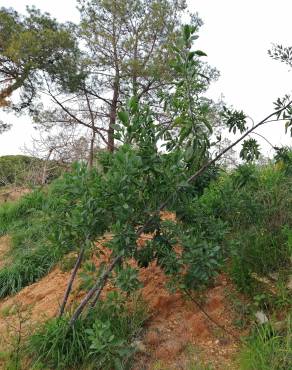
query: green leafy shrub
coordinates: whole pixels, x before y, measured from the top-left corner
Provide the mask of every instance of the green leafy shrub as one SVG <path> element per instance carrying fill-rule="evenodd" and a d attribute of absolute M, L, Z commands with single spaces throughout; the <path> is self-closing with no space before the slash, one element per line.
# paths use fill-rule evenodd
<path fill-rule="evenodd" d="M 87 315 L 78 319 L 73 327 L 68 327 L 69 317 L 55 318 L 48 321 L 44 324 L 31 336 L 28 346 L 28 354 L 33 356 L 33 366 L 43 364 L 50 368 L 55 369 L 80 368 L 84 365 L 90 365 L 90 368 L 97 369 L 121 369 L 126 367 L 135 352 L 135 348 L 133 344 L 134 339 L 140 334 L 143 324 L 147 317 L 144 303 L 139 298 L 134 296 L 130 299 L 123 295 L 116 292 L 110 292 L 105 300 L 99 302 L 95 308 L 90 310 Z"/>
<path fill-rule="evenodd" d="M 289 227 L 292 223 L 292 200 L 291 191 L 292 179 L 284 168 L 279 168 L 272 164 L 262 167 L 250 164 L 241 166 L 229 175 L 225 175 L 207 189 L 199 200 L 208 216 L 213 215 L 219 220 L 227 222 L 229 231 L 225 239 L 226 248 L 229 252 L 229 264 L 231 275 L 240 290 L 253 294 L 255 287 L 253 275 L 266 276 L 283 268 L 289 269 L 290 264 L 291 248 L 288 241 Z"/>

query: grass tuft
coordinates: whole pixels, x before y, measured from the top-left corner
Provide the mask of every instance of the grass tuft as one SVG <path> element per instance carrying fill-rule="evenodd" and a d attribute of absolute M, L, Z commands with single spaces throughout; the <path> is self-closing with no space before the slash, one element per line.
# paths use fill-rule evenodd
<path fill-rule="evenodd" d="M 240 370 L 290 370 L 292 362 L 292 321 L 290 316 L 287 321 L 287 326 L 285 330 L 278 334 L 270 325 L 264 325 L 258 328 L 251 336 L 247 342 L 240 355 Z"/>
<path fill-rule="evenodd" d="M 33 361 L 32 366 L 39 366 L 44 364 L 51 369 L 55 369 L 82 368 L 82 366 L 88 366 L 95 369 L 102 369 L 106 370 L 127 368 L 135 352 L 133 341 L 139 334 L 146 319 L 147 313 L 145 310 L 145 305 L 140 298 L 136 297 L 130 300 L 116 292 L 110 292 L 105 300 L 101 302 L 84 317 L 79 318 L 71 329 L 68 325 L 69 316 L 65 316 L 61 318 L 54 318 L 41 325 L 37 331 L 30 337 L 28 348 L 28 354 L 33 357 Z"/>

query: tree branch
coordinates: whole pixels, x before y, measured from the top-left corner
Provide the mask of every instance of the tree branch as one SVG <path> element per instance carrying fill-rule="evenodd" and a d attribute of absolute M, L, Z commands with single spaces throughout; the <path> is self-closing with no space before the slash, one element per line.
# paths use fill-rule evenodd
<path fill-rule="evenodd" d="M 67 287 L 62 303 L 60 309 L 59 313 L 59 317 L 61 317 L 63 315 L 67 301 L 68 301 L 69 295 L 72 289 L 73 283 L 75 279 L 77 272 L 81 264 L 84 253 L 84 249 L 83 247 L 80 251 L 73 270 L 69 281 Z"/>

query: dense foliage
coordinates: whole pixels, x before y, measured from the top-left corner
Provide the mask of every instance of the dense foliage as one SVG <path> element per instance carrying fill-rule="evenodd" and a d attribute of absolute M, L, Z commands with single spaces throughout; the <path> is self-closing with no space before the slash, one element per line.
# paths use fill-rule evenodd
<path fill-rule="evenodd" d="M 0 62 L 1 67 L 0 74 L 1 78 L 0 95 L 0 107 L 11 108 L 18 112 L 26 108 L 30 109 L 33 101 L 39 93 L 39 89 L 43 83 L 41 71 L 49 73 L 57 77 L 63 69 L 62 65 L 65 61 L 69 70 L 76 53 L 75 42 L 70 33 L 70 25 L 61 25 L 47 14 L 43 14 L 33 7 L 27 9 L 28 13 L 27 17 L 22 16 L 12 9 L 0 8 L 0 53 L 1 57 Z M 10 100 L 12 93 L 17 90 L 20 92 L 20 98 L 13 102 Z"/>
<path fill-rule="evenodd" d="M 252 274 L 254 273 L 265 276 L 290 266 L 291 246 L 291 205 L 292 200 L 291 191 L 291 176 L 287 174 L 285 165 L 280 163 L 261 168 L 254 165 L 241 165 L 232 175 L 223 177 L 217 182 L 212 184 L 200 199 L 200 200 L 213 216 L 227 222 L 230 230 L 228 240 L 231 258 L 231 273 L 239 288 L 246 292 L 252 289 Z"/>

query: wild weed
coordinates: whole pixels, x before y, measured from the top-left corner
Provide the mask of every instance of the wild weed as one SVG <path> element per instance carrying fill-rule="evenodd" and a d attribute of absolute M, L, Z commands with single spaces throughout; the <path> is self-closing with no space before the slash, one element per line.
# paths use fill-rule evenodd
<path fill-rule="evenodd" d="M 146 317 L 145 305 L 140 299 L 134 298 L 127 300 L 127 297 L 116 292 L 111 292 L 104 301 L 100 301 L 97 306 L 89 311 L 87 315 L 77 320 L 73 327 L 68 327 L 69 317 L 55 318 L 48 321 L 40 327 L 30 338 L 28 348 L 28 353 L 33 356 L 33 365 L 44 363 L 48 367 L 54 369 L 81 368 L 86 365 L 94 369 L 123 369 L 127 367 L 131 358 L 135 352 L 135 348 L 132 344 L 135 338 L 140 332 Z"/>
<path fill-rule="evenodd" d="M 269 325 L 264 325 L 260 327 L 251 335 L 241 353 L 239 361 L 241 370 L 290 370 L 292 362 L 292 324 L 291 317 L 287 319 L 287 327 L 282 333 L 278 333 Z"/>

